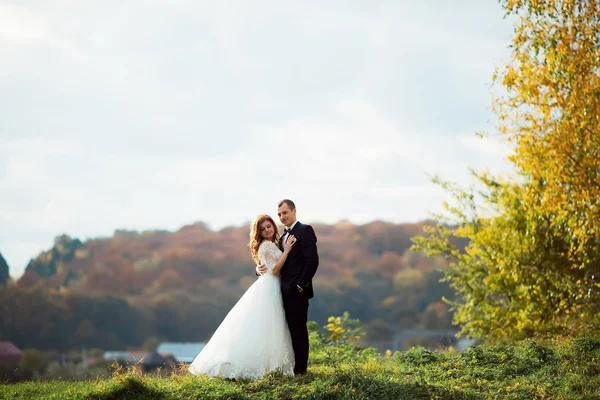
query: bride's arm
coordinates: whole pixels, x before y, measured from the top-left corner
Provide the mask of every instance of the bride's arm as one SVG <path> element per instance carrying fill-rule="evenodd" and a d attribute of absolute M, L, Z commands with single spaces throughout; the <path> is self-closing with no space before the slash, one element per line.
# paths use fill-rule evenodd
<path fill-rule="evenodd" d="M 273 269 L 272 274 L 275 276 L 277 276 L 282 268 L 293 246 L 296 241 L 296 239 L 293 235 L 289 235 L 286 241 L 285 245 L 285 249 L 281 256 L 277 261 Z"/>
<path fill-rule="evenodd" d="M 282 253 L 281 257 L 277 260 L 272 271 L 273 276 L 277 276 L 282 268 L 286 260 L 289 253 L 289 249 L 288 251 L 286 247 L 286 250 Z"/>
<path fill-rule="evenodd" d="M 295 242 L 295 238 L 290 235 L 286 241 L 285 249 L 281 256 L 277 260 L 275 253 L 276 248 L 275 244 L 271 244 L 265 251 L 265 256 L 263 261 L 269 266 L 273 265 L 272 271 L 271 271 L 274 276 L 277 276 L 281 270 Z"/>

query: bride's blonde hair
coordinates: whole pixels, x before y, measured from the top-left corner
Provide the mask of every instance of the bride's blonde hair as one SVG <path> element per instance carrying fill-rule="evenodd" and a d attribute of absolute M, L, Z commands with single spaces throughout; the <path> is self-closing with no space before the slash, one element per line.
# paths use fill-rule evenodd
<path fill-rule="evenodd" d="M 274 232 L 274 243 L 279 247 L 280 237 L 277 226 L 271 216 L 267 214 L 259 214 L 256 218 L 252 224 L 249 236 L 250 237 L 250 241 L 248 245 L 250 249 L 252 257 L 257 264 L 260 262 L 258 255 L 258 250 L 260 245 L 263 240 L 260 230 L 261 230 L 261 226 L 265 221 L 269 221 L 273 226 Z"/>

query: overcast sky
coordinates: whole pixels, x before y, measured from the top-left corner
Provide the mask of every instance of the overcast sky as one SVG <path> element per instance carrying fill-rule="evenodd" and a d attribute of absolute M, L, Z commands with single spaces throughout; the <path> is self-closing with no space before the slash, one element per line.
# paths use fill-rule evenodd
<path fill-rule="evenodd" d="M 133 0 L 125 2 L 90 0 L 0 0 L 0 251 L 8 261 L 13 276 L 19 276 L 30 258 L 51 247 L 55 236 L 64 233 L 83 239 L 111 235 L 115 229 L 174 229 L 201 220 L 214 229 L 247 223 L 259 212 L 275 213 L 277 200 L 288 197 L 296 201 L 301 221 L 334 223 L 345 218 L 358 224 L 380 219 L 395 222 L 415 222 L 428 217 L 427 211 L 438 209 L 443 195 L 429 180 L 428 174 L 440 173 L 445 178 L 469 184 L 468 167 L 507 170 L 507 147 L 495 139 L 481 140 L 473 133 L 491 129 L 491 73 L 507 58 L 513 29 L 496 0 L 346 1 L 263 1 Z"/>

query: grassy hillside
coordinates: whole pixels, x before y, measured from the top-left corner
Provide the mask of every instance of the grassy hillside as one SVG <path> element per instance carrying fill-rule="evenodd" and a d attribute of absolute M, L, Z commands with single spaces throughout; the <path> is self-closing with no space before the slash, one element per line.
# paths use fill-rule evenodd
<path fill-rule="evenodd" d="M 462 353 L 430 351 L 420 348 L 387 356 L 372 355 L 368 352 L 356 353 L 345 361 L 341 361 L 339 349 L 333 347 L 317 350 L 322 357 L 311 357 L 320 361 L 311 365 L 307 374 L 301 377 L 287 378 L 274 375 L 255 382 L 200 378 L 179 371 L 168 377 L 139 376 L 132 371 L 119 371 L 112 379 L 72 383 L 56 381 L 48 382 L 32 382 L 0 386 L 0 398 L 91 399 L 324 399 L 570 399 L 600 399 L 600 340 L 587 338 L 555 340 L 548 347 L 531 342 L 525 342 L 517 346 L 500 346 L 484 348 L 472 348 Z"/>

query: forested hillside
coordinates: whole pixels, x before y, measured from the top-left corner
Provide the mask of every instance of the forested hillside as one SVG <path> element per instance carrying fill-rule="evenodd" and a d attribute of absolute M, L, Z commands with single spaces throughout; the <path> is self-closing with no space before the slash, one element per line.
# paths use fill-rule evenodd
<path fill-rule="evenodd" d="M 54 247 L 31 260 L 23 276 L 15 283 L 0 288 L 0 337 L 14 341 L 18 346 L 63 349 L 81 346 L 108 348 L 138 346 L 151 337 L 175 341 L 195 341 L 207 339 L 246 289 L 255 281 L 254 266 L 247 247 L 249 226 L 229 227 L 214 232 L 201 223 L 185 226 L 175 232 L 159 231 L 138 232 L 117 230 L 112 237 L 82 241 L 65 235 L 57 237 Z M 393 331 L 403 327 L 441 328 L 449 326 L 450 316 L 441 296 L 453 297 L 447 284 L 438 282 L 446 263 L 442 258 L 428 258 L 408 250 L 413 236 L 422 232 L 423 224 L 394 224 L 378 221 L 363 225 L 342 222 L 334 225 L 314 224 L 321 261 L 315 280 L 315 297 L 311 302 L 309 319 L 323 322 L 331 315 L 341 315 L 345 310 L 364 322 L 371 340 L 390 340 Z"/>

